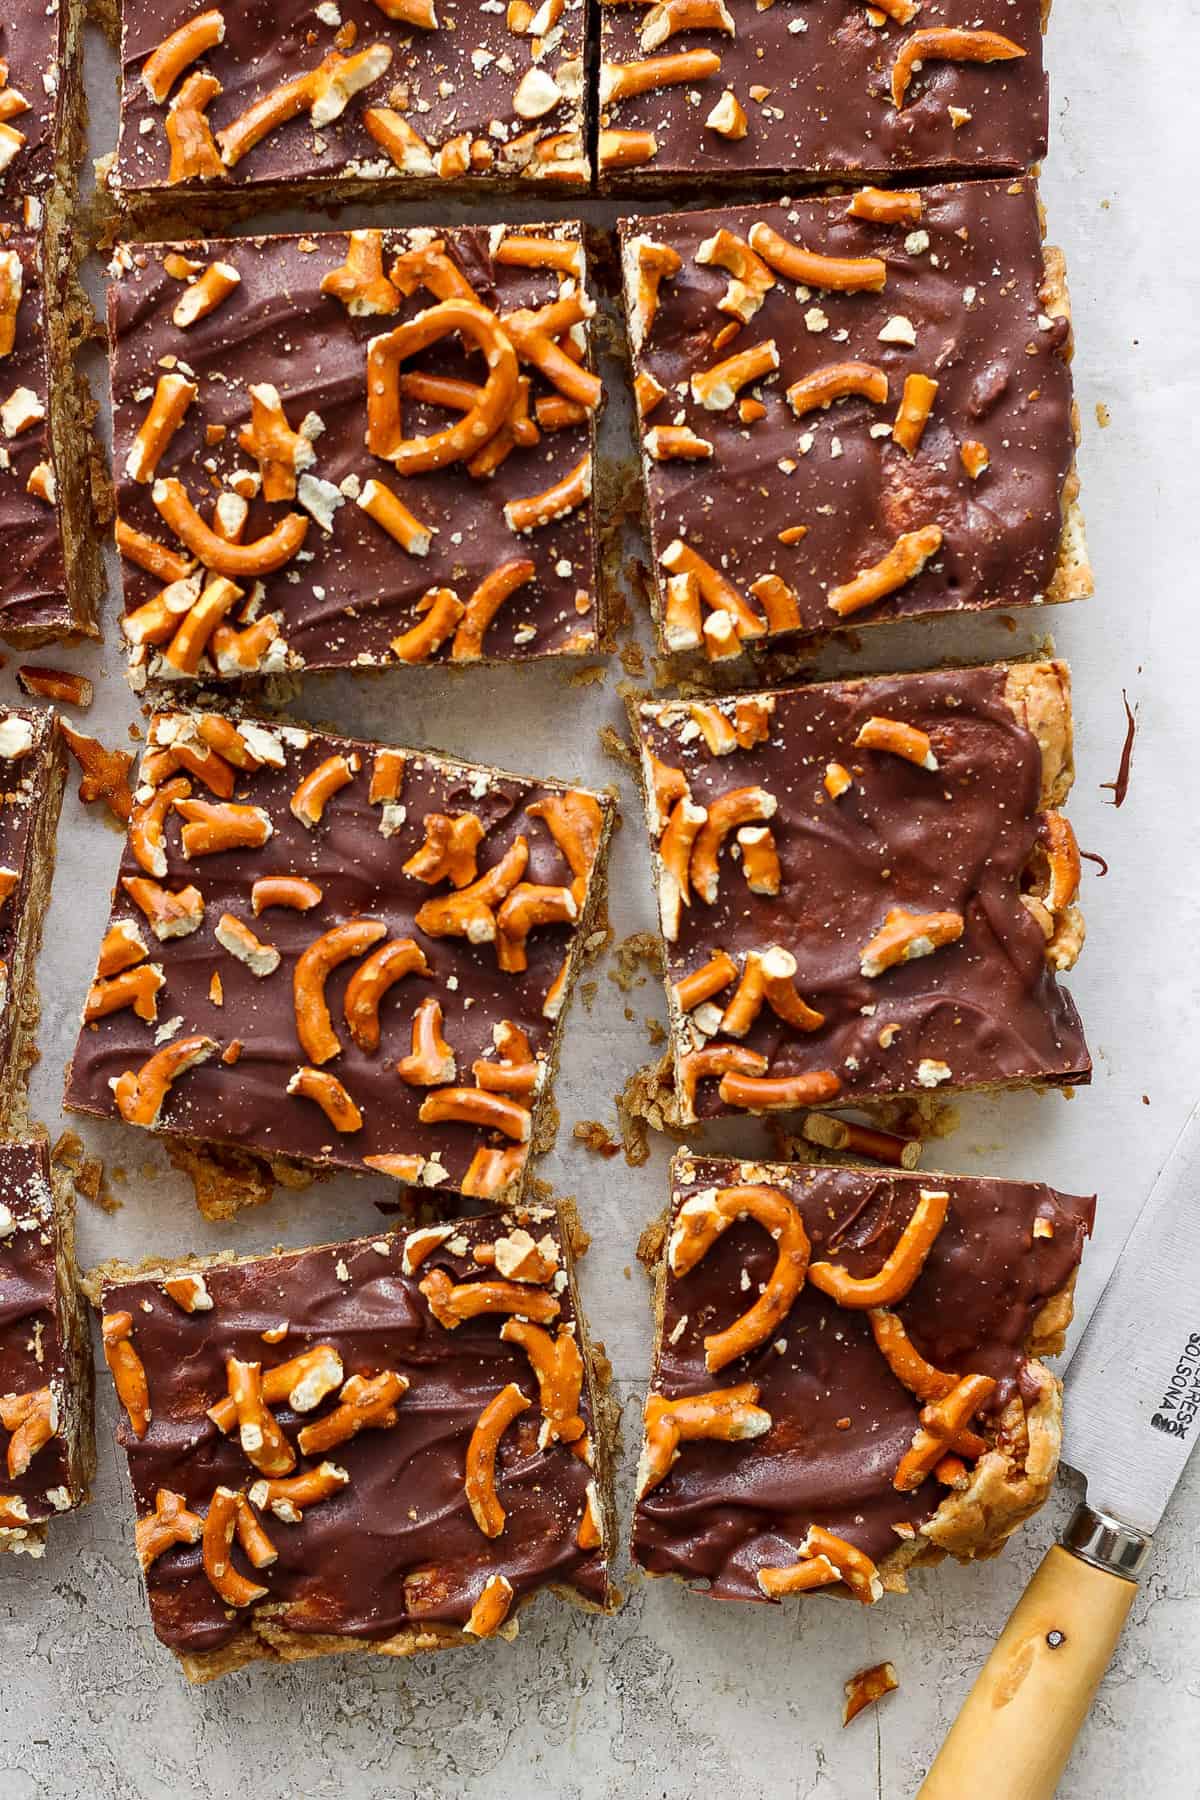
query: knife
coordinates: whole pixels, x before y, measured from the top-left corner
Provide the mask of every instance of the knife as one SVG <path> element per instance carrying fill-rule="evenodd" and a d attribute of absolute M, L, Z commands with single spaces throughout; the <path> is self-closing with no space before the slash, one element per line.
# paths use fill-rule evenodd
<path fill-rule="evenodd" d="M 1136 1222 L 1068 1367 L 1065 1383 L 1063 1460 L 1086 1477 L 1088 1496 L 1025 1590 L 918 1793 L 921 1800 L 1050 1800 L 1130 1610 L 1158 1525 L 1200 1433 L 1200 1239 L 1194 1209 L 1200 1186 L 1200 1104 L 1192 1112 Z"/>

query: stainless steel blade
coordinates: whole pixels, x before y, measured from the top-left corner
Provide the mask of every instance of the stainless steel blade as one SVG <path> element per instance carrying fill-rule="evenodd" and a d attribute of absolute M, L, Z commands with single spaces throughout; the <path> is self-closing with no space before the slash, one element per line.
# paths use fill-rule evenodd
<path fill-rule="evenodd" d="M 1200 1104 L 1192 1112 L 1130 1234 L 1067 1370 L 1065 1387 L 1063 1459 L 1087 1477 L 1089 1503 L 1142 1532 L 1153 1534 L 1200 1433 Z"/>

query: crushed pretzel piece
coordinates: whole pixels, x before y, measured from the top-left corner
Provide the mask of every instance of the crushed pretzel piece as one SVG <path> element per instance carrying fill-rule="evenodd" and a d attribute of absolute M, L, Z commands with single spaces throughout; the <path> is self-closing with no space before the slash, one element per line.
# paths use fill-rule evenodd
<path fill-rule="evenodd" d="M 179 329 L 187 329 L 209 315 L 229 297 L 240 283 L 241 278 L 237 269 L 228 262 L 217 259 L 183 293 L 173 309 L 172 320 Z"/>
<path fill-rule="evenodd" d="M 879 1162 L 908 1171 L 915 1169 L 923 1152 L 920 1138 L 908 1138 L 826 1113 L 809 1114 L 802 1124 L 802 1135 L 806 1141 L 819 1147 Z"/>
<path fill-rule="evenodd" d="M 894 1665 L 889 1660 L 859 1671 L 844 1683 L 845 1700 L 843 1710 L 843 1728 L 847 1725 L 867 1707 L 879 1701 L 888 1693 L 897 1690 L 899 1683 Z"/>
<path fill-rule="evenodd" d="M 887 279 L 887 264 L 879 257 L 839 258 L 811 252 L 785 238 L 763 221 L 755 221 L 748 234 L 751 247 L 769 267 L 787 279 L 805 287 L 850 293 L 883 291 Z"/>
<path fill-rule="evenodd" d="M 821 1261 L 810 1264 L 808 1275 L 809 1283 L 835 1300 L 838 1305 L 858 1311 L 891 1306 L 909 1292 L 919 1275 L 947 1216 L 950 1196 L 947 1191 L 922 1188 L 915 1208 L 897 1242 L 875 1275 L 861 1278 L 851 1277 L 843 1264 Z"/>
<path fill-rule="evenodd" d="M 204 1527 L 204 1519 L 187 1508 L 185 1497 L 164 1487 L 156 1491 L 154 1511 L 138 1519 L 135 1528 L 135 1548 L 142 1571 L 146 1572 L 160 1556 L 178 1544 L 194 1544 L 200 1541 Z"/>
<path fill-rule="evenodd" d="M 59 718 L 58 728 L 81 771 L 79 798 L 86 804 L 103 799 L 113 817 L 123 824 L 129 821 L 134 806 L 129 777 L 133 762 L 133 756 L 126 752 L 108 749 L 95 738 L 78 731 L 68 721 Z"/>
<path fill-rule="evenodd" d="M 938 60 L 985 63 L 1023 58 L 1027 53 L 1020 45 L 994 31 L 936 27 L 914 31 L 904 42 L 894 61 L 891 78 L 891 97 L 897 110 L 902 109 L 914 71 L 926 62 Z"/>
<path fill-rule="evenodd" d="M 445 1330 L 453 1330 L 469 1320 L 482 1315 L 509 1314 L 539 1324 L 548 1323 L 556 1318 L 561 1309 L 557 1298 L 539 1288 L 502 1279 L 485 1279 L 455 1284 L 444 1270 L 435 1269 L 420 1282 L 419 1290 L 425 1298 L 435 1319 Z"/>
<path fill-rule="evenodd" d="M 369 1378 L 359 1374 L 352 1375 L 341 1387 L 338 1407 L 312 1424 L 304 1426 L 298 1435 L 298 1447 L 304 1455 L 319 1455 L 351 1439 L 365 1429 L 390 1430 L 397 1422 L 396 1406 L 408 1391 L 410 1384 L 407 1377 L 395 1371 L 385 1370 Z"/>
<path fill-rule="evenodd" d="M 849 361 L 843 363 L 829 364 L 792 384 L 787 391 L 787 399 L 796 415 L 803 416 L 814 409 L 826 409 L 835 401 L 852 396 L 864 398 L 876 404 L 887 402 L 889 388 L 888 379 L 883 370 L 864 362 Z"/>
<path fill-rule="evenodd" d="M 929 560 L 942 547 L 943 533 L 940 525 L 930 524 L 900 535 L 890 550 L 874 565 L 862 571 L 848 583 L 830 588 L 827 597 L 827 606 L 840 617 L 846 617 L 886 597 L 916 578 Z"/>
<path fill-rule="evenodd" d="M 454 1051 L 442 1036 L 443 1013 L 440 1001 L 429 995 L 419 1003 L 412 1020 L 412 1052 L 397 1063 L 396 1071 L 408 1086 L 437 1087 L 454 1081 L 457 1071 Z"/>
<path fill-rule="evenodd" d="M 493 1636 L 503 1625 L 511 1607 L 514 1591 L 511 1583 L 504 1574 L 494 1573 L 489 1575 L 462 1629 L 465 1634 L 481 1639 Z"/>
<path fill-rule="evenodd" d="M 74 671 L 64 670 L 41 665 L 23 664 L 17 667 L 16 673 L 18 684 L 25 693 L 76 707 L 84 711 L 91 706 L 94 695 L 93 684 L 89 678 Z"/>
<path fill-rule="evenodd" d="M 931 772 L 937 771 L 939 765 L 929 735 L 925 732 L 902 721 L 886 717 L 872 716 L 864 722 L 854 740 L 855 747 L 887 752 Z"/>
<path fill-rule="evenodd" d="M 938 391 L 938 382 L 917 371 L 906 375 L 900 407 L 892 430 L 893 440 L 912 458 L 919 446 Z"/>
<path fill-rule="evenodd" d="M 501 1437 L 512 1422 L 532 1404 L 516 1383 L 509 1383 L 497 1393 L 480 1414 L 471 1436 L 466 1455 L 465 1491 L 472 1515 L 481 1532 L 489 1538 L 497 1537 L 503 1532 L 506 1515 L 497 1495 L 495 1481 L 495 1463 Z"/>
<path fill-rule="evenodd" d="M 965 923 L 962 915 L 955 912 L 916 914 L 899 907 L 888 909 L 884 924 L 860 951 L 860 971 L 867 979 L 874 979 L 893 966 L 932 954 L 939 948 L 957 941 L 962 937 Z"/>
<path fill-rule="evenodd" d="M 671 1400 L 659 1394 L 648 1395 L 644 1411 L 644 1440 L 635 1489 L 640 1500 L 663 1482 L 679 1457 L 682 1443 L 706 1439 L 735 1444 L 760 1437 L 771 1429 L 771 1415 L 757 1405 L 760 1390 L 757 1383 L 749 1382 L 730 1388 L 712 1390 Z"/>
<path fill-rule="evenodd" d="M 160 1113 L 174 1083 L 183 1073 L 208 1060 L 220 1048 L 214 1039 L 198 1034 L 177 1039 L 165 1044 L 135 1071 L 127 1071 L 113 1080 L 112 1087 L 115 1104 L 120 1115 L 128 1123 L 151 1129 L 157 1125 Z"/>
<path fill-rule="evenodd" d="M 266 1595 L 267 1589 L 246 1579 L 232 1565 L 232 1549 L 239 1522 L 241 1495 L 222 1485 L 215 1489 L 210 1501 L 202 1533 L 202 1563 L 209 1582 L 224 1603 L 235 1608 L 245 1608 Z"/>
<path fill-rule="evenodd" d="M 902 1458 L 892 1484 L 899 1493 L 916 1490 L 949 1450 L 962 1448 L 962 1436 L 974 1414 L 990 1400 L 996 1389 L 995 1379 L 973 1372 L 955 1382 L 949 1393 L 926 1404 L 919 1415 L 919 1424 L 910 1448 Z M 978 1456 L 986 1448 L 985 1441 L 976 1439 Z"/>
<path fill-rule="evenodd" d="M 684 1276 L 696 1266 L 726 1229 L 743 1218 L 753 1218 L 773 1240 L 777 1249 L 776 1265 L 753 1305 L 731 1325 L 704 1336 L 705 1366 L 713 1374 L 759 1346 L 771 1336 L 789 1312 L 804 1283 L 811 1248 L 798 1208 L 783 1191 L 761 1184 L 748 1184 L 700 1193 L 687 1200 L 677 1214 L 668 1244 L 668 1265 L 673 1275 Z"/>
<path fill-rule="evenodd" d="M 117 1395 L 126 1413 L 131 1430 L 138 1439 L 144 1437 L 151 1421 L 151 1411 L 149 1389 L 144 1365 L 133 1343 L 133 1318 L 128 1311 L 105 1314 L 102 1319 L 102 1343 L 105 1360 L 112 1376 Z"/>
<path fill-rule="evenodd" d="M 324 986 L 333 969 L 349 959 L 361 956 L 387 935 L 387 926 L 380 921 L 360 919 L 341 923 L 324 932 L 301 952 L 293 972 L 293 987 L 297 1037 L 311 1063 L 319 1066 L 341 1053 L 341 1044 L 333 1030 Z"/>
<path fill-rule="evenodd" d="M 729 285 L 715 306 L 718 310 L 747 327 L 775 285 L 775 278 L 761 256 L 757 256 L 745 239 L 722 227 L 696 249 L 696 261 L 705 268 L 723 268 L 730 276 Z"/>

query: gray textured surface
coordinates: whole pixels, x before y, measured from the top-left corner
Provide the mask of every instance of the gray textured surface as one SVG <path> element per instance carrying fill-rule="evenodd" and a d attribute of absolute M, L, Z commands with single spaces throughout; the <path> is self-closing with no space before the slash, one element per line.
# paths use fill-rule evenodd
<path fill-rule="evenodd" d="M 627 1604 L 613 1621 L 586 1619 L 546 1598 L 524 1617 L 519 1641 L 397 1666 L 365 1658 L 245 1672 L 204 1691 L 189 1690 L 148 1629 L 133 1565 L 130 1521 L 111 1437 L 112 1402 L 101 1389 L 99 1477 L 93 1507 L 58 1526 L 44 1562 L 7 1558 L 0 1565 L 0 1789 L 1 1800 L 152 1800 L 347 1796 L 349 1800 L 454 1800 L 541 1788 L 566 1800 L 787 1797 L 838 1800 L 911 1795 L 958 1702 L 1075 1491 L 1069 1478 L 1043 1516 L 994 1564 L 921 1574 L 910 1597 L 869 1610 L 825 1600 L 746 1612 L 626 1578 Z M 1097 1059 L 1096 1083 L 1072 1102 L 1026 1095 L 963 1108 L 962 1128 L 927 1163 L 1033 1176 L 1100 1194 L 1100 1221 L 1079 1294 L 1088 1305 L 1196 1092 L 1195 1031 L 1200 1008 L 1194 897 L 1200 854 L 1195 705 L 1200 674 L 1194 591 L 1194 454 L 1200 395 L 1195 339 L 1194 202 L 1185 146 L 1200 25 L 1197 0 L 1147 7 L 1058 0 L 1050 44 L 1055 128 L 1044 188 L 1052 239 L 1065 245 L 1076 311 L 1084 503 L 1099 586 L 1095 601 L 1009 630 L 992 618 L 954 635 L 956 652 L 981 659 L 1023 649 L 1046 627 L 1075 665 L 1081 741 L 1073 815 L 1082 846 L 1110 859 L 1110 875 L 1084 881 L 1091 940 L 1073 982 Z M 619 938 L 650 923 L 640 823 L 622 771 L 598 754 L 597 729 L 622 720 L 615 661 L 606 687 L 573 687 L 555 671 L 471 672 L 465 679 L 313 684 L 307 710 L 352 728 L 569 775 L 621 780 L 627 818 L 614 859 L 613 920 Z M 1123 1642 L 1061 1789 L 1064 1800 L 1153 1792 L 1161 1800 L 1191 1800 L 1200 1756 L 1199 1465 L 1177 1497 Z M 648 1291 L 633 1258 L 637 1231 L 664 1201 L 662 1153 L 643 1171 L 593 1159 L 568 1137 L 575 1119 L 612 1116 L 611 1096 L 648 1051 L 643 1017 L 659 1008 L 653 982 L 622 996 L 601 966 L 594 1008 L 572 1010 L 560 1093 L 565 1137 L 541 1172 L 578 1200 L 595 1243 L 582 1280 L 594 1330 L 608 1342 L 622 1399 L 634 1402 L 648 1364 Z M 150 1142 L 126 1131 L 95 1129 L 88 1144 L 106 1157 L 123 1210 L 81 1219 L 82 1257 L 307 1241 L 368 1228 L 387 1186 L 339 1184 L 286 1196 L 221 1232 L 205 1226 Z M 64 815 L 59 874 L 42 967 L 45 1014 L 35 1092 L 39 1113 L 56 1130 L 61 1079 L 103 917 L 119 840 L 71 799 Z M 111 650 L 61 656 L 99 679 L 90 728 L 117 742 L 135 713 Z M 887 1655 L 897 1664 L 902 1691 L 841 1732 L 841 1681 Z M 825 666 L 857 669 L 922 663 L 921 637 L 880 633 Z M 1140 716 L 1130 800 L 1118 814 L 1099 785 L 1114 776 L 1124 730 L 1123 685 Z M 626 1417 L 626 1470 L 638 1428 L 635 1404 Z M 1097 429 L 1096 402 L 1111 409 L 1111 428 Z M 104 77 L 93 88 L 102 134 Z"/>

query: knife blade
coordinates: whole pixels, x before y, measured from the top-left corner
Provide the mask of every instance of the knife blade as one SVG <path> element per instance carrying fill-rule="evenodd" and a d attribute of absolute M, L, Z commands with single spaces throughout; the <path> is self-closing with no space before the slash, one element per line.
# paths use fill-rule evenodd
<path fill-rule="evenodd" d="M 1200 1104 L 1187 1121 L 1135 1223 L 1068 1366 L 1065 1382 L 1062 1460 L 1086 1477 L 1089 1506 L 1148 1536 L 1153 1535 L 1200 1434 L 1200 1232 L 1197 1228 L 1197 1202 L 1200 1198 Z"/>
<path fill-rule="evenodd" d="M 1071 1359 L 1065 1380 L 1063 1460 L 1085 1476 L 1088 1494 L 1026 1588 L 919 1791 L 920 1800 L 1052 1800 L 1074 1741 L 1119 1639 L 1162 1516 L 1200 1434 L 1200 1233 L 1196 1229 L 1196 1201 L 1200 1196 L 1200 1104 L 1193 1110 L 1149 1194 Z"/>

